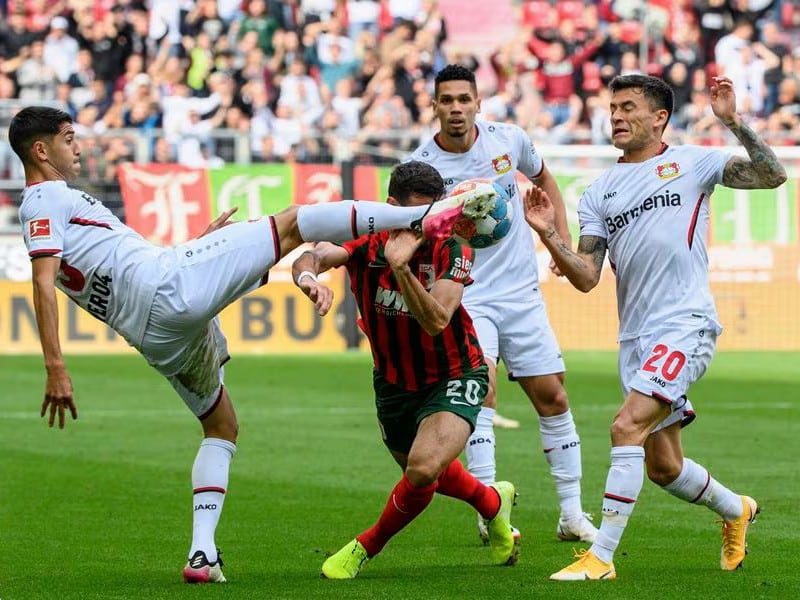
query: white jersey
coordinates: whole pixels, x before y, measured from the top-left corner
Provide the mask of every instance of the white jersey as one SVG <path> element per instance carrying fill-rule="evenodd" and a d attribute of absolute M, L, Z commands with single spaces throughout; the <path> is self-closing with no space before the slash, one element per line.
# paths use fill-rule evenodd
<path fill-rule="evenodd" d="M 98 200 L 79 190 L 69 188 L 65 181 L 49 181 L 25 187 L 18 215 L 23 228 L 24 240 L 31 258 L 50 256 L 61 257 L 61 269 L 55 285 L 85 310 L 117 331 L 130 343 L 138 347 L 142 339 L 160 274 L 160 258 L 167 251 L 148 242 L 118 219 Z"/>
<path fill-rule="evenodd" d="M 494 299 L 515 299 L 536 287 L 538 282 L 537 264 L 531 231 L 524 218 L 520 191 L 514 178 L 517 169 L 529 178 L 538 177 L 543 169 L 543 161 L 526 133 L 517 125 L 486 121 L 476 121 L 477 136 L 474 144 L 467 153 L 446 152 L 433 138 L 421 146 L 408 158 L 431 164 L 444 179 L 448 191 L 463 180 L 479 177 L 495 179 L 507 190 L 512 200 L 514 216 L 509 234 L 501 243 L 488 248 L 475 250 L 475 261 L 471 275 L 475 282 L 464 289 L 463 303 L 467 307 Z"/>
<path fill-rule="evenodd" d="M 708 280 L 708 260 L 706 243 L 709 218 L 709 198 L 716 184 L 721 183 L 724 166 L 732 155 L 716 150 L 693 146 L 665 147 L 658 155 L 642 163 L 617 162 L 586 189 L 579 203 L 580 236 L 599 236 L 607 240 L 609 259 L 616 275 L 617 295 L 621 342 L 651 333 L 673 317 L 706 317 L 721 332 Z"/>

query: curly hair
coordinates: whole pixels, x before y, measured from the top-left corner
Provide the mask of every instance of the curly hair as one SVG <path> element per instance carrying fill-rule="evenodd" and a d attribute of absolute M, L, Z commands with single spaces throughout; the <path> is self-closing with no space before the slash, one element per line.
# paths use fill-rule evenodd
<path fill-rule="evenodd" d="M 473 91 L 477 94 L 477 89 L 476 80 L 474 72 L 458 64 L 448 64 L 436 75 L 435 79 L 434 98 L 438 97 L 439 86 L 441 82 L 452 81 L 466 81 L 470 83 Z"/>
<path fill-rule="evenodd" d="M 429 164 L 419 161 L 408 161 L 398 165 L 392 170 L 388 190 L 388 194 L 396 199 L 400 205 L 406 205 L 411 195 L 415 193 L 419 195 L 432 197 L 434 202 L 438 200 L 445 194 L 445 186 L 444 181 L 438 171 Z"/>

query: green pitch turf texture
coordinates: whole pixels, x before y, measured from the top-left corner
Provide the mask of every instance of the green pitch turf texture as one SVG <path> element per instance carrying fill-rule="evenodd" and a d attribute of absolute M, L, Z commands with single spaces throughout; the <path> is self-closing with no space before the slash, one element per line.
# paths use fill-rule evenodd
<path fill-rule="evenodd" d="M 138 357 L 69 357 L 80 417 L 63 431 L 49 430 L 38 416 L 44 380 L 40 357 L 1 357 L 0 466 L 0 599 L 30 599 L 291 598 L 404 599 L 473 598 L 658 598 L 800 598 L 798 423 L 800 419 L 800 355 L 759 353 L 718 355 L 709 373 L 692 391 L 700 418 L 684 435 L 685 451 L 733 489 L 755 496 L 764 510 L 750 532 L 750 554 L 743 569 L 731 573 L 719 571 L 720 527 L 708 508 L 686 505 L 647 482 L 616 559 L 617 581 L 561 583 L 547 581 L 548 575 L 571 562 L 572 550 L 583 545 L 556 541 L 557 499 L 541 450 L 536 419 L 516 384 L 500 381 L 500 412 L 521 421 L 521 429 L 497 431 L 498 475 L 514 481 L 521 496 L 512 520 L 523 532 L 521 559 L 514 568 L 488 566 L 486 549 L 480 546 L 471 508 L 441 496 L 352 581 L 327 581 L 317 577 L 327 552 L 335 551 L 374 521 L 400 473 L 381 444 L 373 413 L 368 356 L 238 357 L 227 368 L 227 382 L 239 415 L 240 437 L 217 541 L 225 553 L 227 585 L 187 586 L 180 581 L 191 528 L 190 468 L 200 439 L 200 428 L 165 382 Z M 567 386 L 582 440 L 584 508 L 598 515 L 609 459 L 608 426 L 620 401 L 613 354 L 569 354 Z"/>

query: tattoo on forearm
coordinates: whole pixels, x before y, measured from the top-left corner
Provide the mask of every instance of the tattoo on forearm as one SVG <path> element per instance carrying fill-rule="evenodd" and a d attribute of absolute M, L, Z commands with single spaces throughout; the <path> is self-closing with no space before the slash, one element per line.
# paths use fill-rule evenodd
<path fill-rule="evenodd" d="M 581 236 L 579 240 L 578 250 L 578 254 L 590 255 L 598 275 L 601 270 L 607 247 L 607 239 L 597 236 Z M 586 264 L 581 260 L 584 265 Z"/>
<path fill-rule="evenodd" d="M 750 160 L 739 157 L 735 157 L 729 160 L 723 172 L 723 185 L 734 188 L 743 189 L 776 188 L 786 180 L 786 174 L 785 170 L 770 147 L 745 123 L 728 125 L 731 131 L 744 146 L 749 156 Z"/>

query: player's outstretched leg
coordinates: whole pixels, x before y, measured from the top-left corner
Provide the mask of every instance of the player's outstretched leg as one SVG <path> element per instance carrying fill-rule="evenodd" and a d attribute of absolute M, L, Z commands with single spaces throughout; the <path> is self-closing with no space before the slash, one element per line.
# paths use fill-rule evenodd
<path fill-rule="evenodd" d="M 450 236 L 455 224 L 463 218 L 475 221 L 481 219 L 494 210 L 497 201 L 504 201 L 498 197 L 493 188 L 481 187 L 473 190 L 462 192 L 454 196 L 449 196 L 432 204 L 429 211 L 417 226 L 426 239 L 442 239 Z"/>

